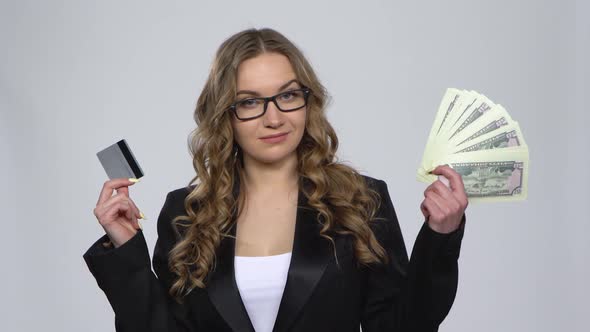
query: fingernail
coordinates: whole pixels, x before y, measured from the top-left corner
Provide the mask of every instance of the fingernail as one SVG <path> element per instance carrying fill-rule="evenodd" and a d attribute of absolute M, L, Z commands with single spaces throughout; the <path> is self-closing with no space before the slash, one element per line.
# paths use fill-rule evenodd
<path fill-rule="evenodd" d="M 140 214 L 141 218 L 139 219 L 147 220 L 147 219 L 141 211 L 140 210 Z"/>
<path fill-rule="evenodd" d="M 129 178 L 128 180 L 135 183 L 139 182 L 140 180 L 136 178 Z"/>

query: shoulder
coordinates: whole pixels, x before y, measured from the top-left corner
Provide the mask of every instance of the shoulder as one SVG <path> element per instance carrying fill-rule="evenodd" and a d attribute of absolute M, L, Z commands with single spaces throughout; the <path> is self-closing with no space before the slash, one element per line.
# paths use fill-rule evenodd
<path fill-rule="evenodd" d="M 396 212 L 389 192 L 387 184 L 384 180 L 372 177 L 366 175 L 362 175 L 368 187 L 376 191 L 379 197 L 378 208 L 376 214 L 377 219 L 393 221 L 397 222 Z"/>
<path fill-rule="evenodd" d="M 191 186 L 186 186 L 174 189 L 168 192 L 167 196 L 169 196 L 174 199 L 183 199 L 197 186 L 195 185 L 189 185 Z"/>
<path fill-rule="evenodd" d="M 160 236 L 166 234 L 171 237 L 169 240 L 172 240 L 171 233 L 176 233 L 177 238 L 179 234 L 172 221 L 179 216 L 187 216 L 187 211 L 185 207 L 185 199 L 196 186 L 192 185 L 178 188 L 168 191 L 158 217 L 157 224 L 158 232 Z M 183 223 L 186 221 L 178 220 L 177 223 Z"/>
<path fill-rule="evenodd" d="M 168 211 L 174 214 L 184 213 L 185 209 L 184 206 L 184 202 L 189 193 L 194 189 L 196 185 L 190 185 L 192 186 L 187 186 L 173 189 L 167 193 L 162 211 Z"/>
<path fill-rule="evenodd" d="M 384 180 L 361 174 L 368 188 L 375 190 L 383 199 L 384 194 L 385 195 L 389 196 L 389 195 L 386 182 Z"/>
<path fill-rule="evenodd" d="M 384 180 L 361 174 L 365 181 L 367 187 L 373 190 L 377 193 L 378 197 L 378 201 L 375 221 L 380 220 L 384 220 L 397 221 L 395 209 L 386 183 Z M 375 223 L 379 225 L 379 222 Z"/>
<path fill-rule="evenodd" d="M 363 178 L 369 187 L 375 188 L 376 187 L 380 185 L 382 184 L 380 183 L 384 183 L 384 181 L 380 179 L 369 176 L 368 175 L 360 174 Z"/>
<path fill-rule="evenodd" d="M 172 189 L 166 195 L 165 200 L 159 214 L 157 222 L 158 235 L 159 243 L 162 245 L 168 246 L 178 240 L 180 233 L 177 227 L 173 223 L 174 218 L 178 216 L 186 216 L 187 214 L 185 207 L 184 202 L 189 193 L 195 188 L 195 185 Z M 181 223 L 185 221 L 177 221 Z"/>

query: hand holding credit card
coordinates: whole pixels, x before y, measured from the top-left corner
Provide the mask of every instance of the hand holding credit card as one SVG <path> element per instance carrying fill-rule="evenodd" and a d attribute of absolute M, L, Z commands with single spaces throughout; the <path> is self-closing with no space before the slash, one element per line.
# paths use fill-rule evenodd
<path fill-rule="evenodd" d="M 104 229 L 111 241 L 102 244 L 106 247 L 113 245 L 117 248 L 136 235 L 141 226 L 138 219 L 146 219 L 129 196 L 129 191 L 128 187 L 135 184 L 144 175 L 142 170 L 124 138 L 116 143 L 100 151 L 96 154 L 110 180 L 105 182 L 101 191 L 99 197 L 96 207 L 93 212 L 100 224 Z M 112 194 L 116 191 L 115 195 Z"/>

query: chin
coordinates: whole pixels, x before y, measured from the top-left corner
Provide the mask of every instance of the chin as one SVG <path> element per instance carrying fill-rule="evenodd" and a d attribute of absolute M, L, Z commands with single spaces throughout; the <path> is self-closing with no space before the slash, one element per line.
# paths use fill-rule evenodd
<path fill-rule="evenodd" d="M 293 157 L 293 155 L 296 155 L 296 147 L 286 146 L 275 146 L 277 147 L 269 148 L 258 149 L 253 153 L 248 153 L 249 157 L 257 162 L 267 164 L 271 164 L 278 163 Z"/>
<path fill-rule="evenodd" d="M 287 154 L 267 154 L 252 156 L 254 160 L 255 160 L 261 163 L 268 164 L 273 164 L 278 163 L 284 160 L 285 160 L 291 156 L 291 152 Z"/>

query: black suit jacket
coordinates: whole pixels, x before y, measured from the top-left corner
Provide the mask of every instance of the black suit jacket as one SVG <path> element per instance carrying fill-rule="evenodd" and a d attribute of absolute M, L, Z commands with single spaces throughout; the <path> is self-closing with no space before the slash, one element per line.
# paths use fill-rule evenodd
<path fill-rule="evenodd" d="M 320 236 L 316 211 L 309 207 L 303 193 L 299 193 L 293 249 L 287 280 L 273 331 L 358 331 L 361 324 L 363 332 L 390 331 L 435 331 L 449 312 L 455 297 L 458 279 L 458 259 L 465 221 L 464 216 L 459 229 L 449 234 L 441 234 L 431 230 L 425 222 L 416 239 L 410 260 L 408 257 L 399 224 L 385 182 L 367 177 L 368 184 L 380 192 L 383 201 L 377 215 L 386 219 L 371 226 L 378 240 L 386 250 L 390 259 L 387 265 L 367 267 L 357 266 L 352 253 L 352 241 L 350 237 L 336 236 L 337 262 L 330 242 Z M 186 297 L 183 306 L 177 303 L 167 294 L 174 277 L 167 267 L 167 254 L 178 238 L 170 223 L 175 215 L 186 214 L 183 201 L 191 188 L 179 188 L 168 193 L 157 222 L 158 236 L 154 251 L 153 262 L 154 274 L 151 269 L 149 253 L 142 231 L 118 248 L 106 249 L 101 244 L 109 239 L 105 235 L 95 242 L 83 256 L 91 272 L 106 295 L 115 313 L 116 331 L 173 331 L 177 332 L 200 331 L 254 331 L 236 285 L 234 274 L 235 239 L 224 238 L 218 250 L 216 268 L 207 276 L 205 289 L 196 288 Z M 231 232 L 235 236 L 235 225 Z"/>

